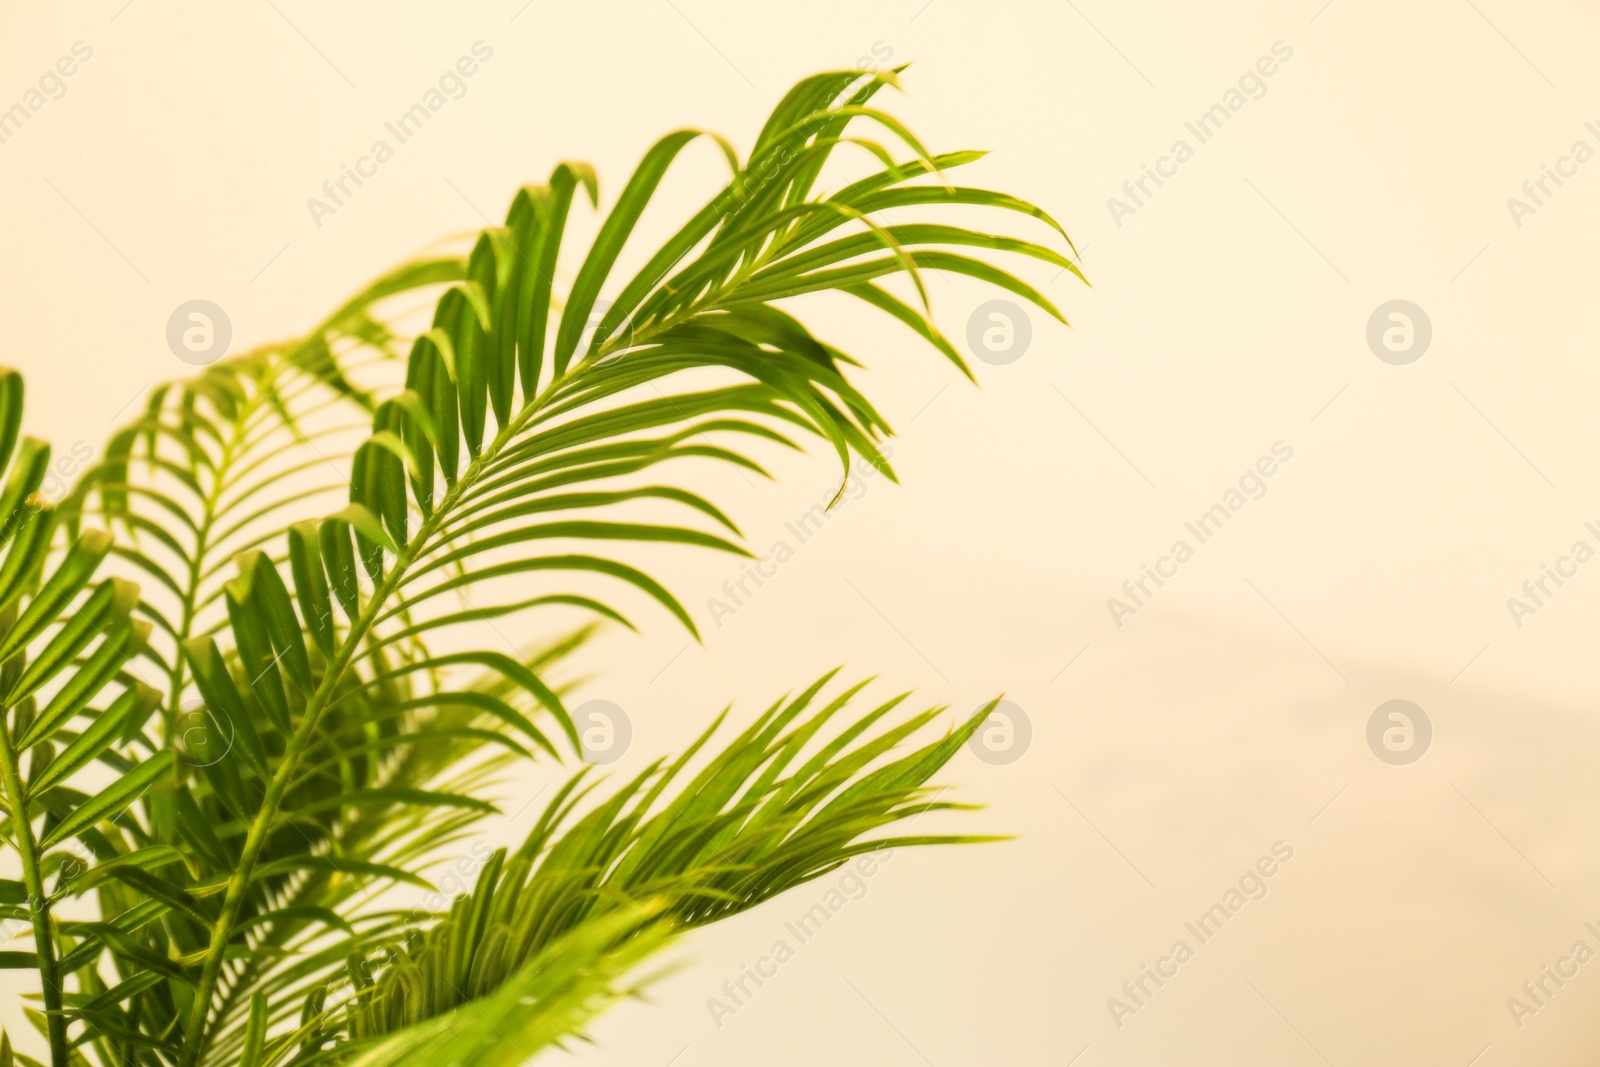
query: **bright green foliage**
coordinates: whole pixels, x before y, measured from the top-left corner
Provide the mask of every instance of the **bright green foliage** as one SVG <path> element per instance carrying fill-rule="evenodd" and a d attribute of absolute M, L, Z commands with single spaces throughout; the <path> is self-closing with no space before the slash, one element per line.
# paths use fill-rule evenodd
<path fill-rule="evenodd" d="M 712 756 L 714 725 L 686 753 L 614 786 L 575 773 L 544 807 L 520 849 L 489 854 L 473 890 L 435 909 L 385 907 L 384 888 L 418 897 L 430 862 L 495 810 L 496 783 L 518 762 L 567 759 L 578 747 L 566 663 L 597 625 L 652 603 L 695 632 L 682 603 L 627 555 L 629 544 L 685 545 L 744 555 L 735 523 L 712 501 L 665 478 L 665 465 L 686 458 L 766 472 L 735 446 L 790 447 L 810 435 L 893 476 L 879 445 L 890 428 L 847 377 L 856 362 L 777 304 L 811 292 L 840 291 L 888 314 L 966 372 L 961 358 L 928 317 L 923 269 L 970 275 L 1060 315 L 1033 287 L 961 249 L 1020 254 L 1078 274 L 1065 254 L 1026 240 L 901 219 L 907 209 L 959 206 L 1025 215 L 1066 239 L 1052 219 L 1022 200 L 939 180 L 980 153 L 933 156 L 870 100 L 892 77 L 843 72 L 806 79 L 782 100 L 743 167 L 726 144 L 733 180 L 628 277 L 615 271 L 665 172 L 697 132 L 672 133 L 648 152 L 585 250 L 566 236 L 579 193 L 599 206 L 596 176 L 572 163 L 514 196 L 504 225 L 483 231 L 464 256 L 416 261 L 378 280 L 302 339 L 261 347 L 159 390 L 58 509 L 37 503 L 47 449 L 20 436 L 22 381 L 0 375 L 0 720 L 1 837 L 19 859 L 20 881 L 0 881 L 0 918 L 32 926 L 33 951 L 0 953 L 0 966 L 39 972 L 38 1020 L 53 1065 L 513 1063 L 580 1030 L 594 1012 L 638 987 L 638 965 L 679 931 L 744 910 L 873 849 L 982 839 L 894 834 L 896 823 L 946 805 L 927 785 L 988 713 L 896 755 L 946 709 L 904 716 L 897 700 L 848 715 L 860 685 L 825 696 L 832 676 L 775 705 Z M 862 149 L 884 168 L 826 195 L 814 189 L 834 148 Z M 565 635 L 541 644 L 525 636 L 537 608 Z M 907 159 L 845 129 L 881 129 Z M 431 306 L 432 321 L 411 325 L 406 298 Z M 880 283 L 900 273 L 910 301 Z M 0 1063 L 29 1062 L 0 1043 Z"/>

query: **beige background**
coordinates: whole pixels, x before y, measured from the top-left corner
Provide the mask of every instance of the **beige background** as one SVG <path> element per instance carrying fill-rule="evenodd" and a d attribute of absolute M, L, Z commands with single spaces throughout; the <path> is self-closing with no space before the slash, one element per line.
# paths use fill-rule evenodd
<path fill-rule="evenodd" d="M 95 445 L 147 383 L 184 372 L 162 339 L 175 305 L 202 296 L 228 309 L 239 346 L 300 331 L 368 276 L 439 236 L 478 227 L 562 157 L 592 160 L 612 193 L 653 137 L 681 124 L 718 129 L 746 150 L 771 104 L 802 74 L 879 59 L 915 63 L 890 105 L 935 149 L 992 148 L 966 180 L 1026 195 L 1057 214 L 1079 242 L 1094 290 L 1029 271 L 1069 313 L 1071 331 L 1033 316 L 1033 345 L 1018 363 L 980 369 L 980 390 L 854 307 L 817 305 L 814 321 L 871 363 L 869 386 L 897 428 L 902 489 L 877 480 L 721 629 L 701 606 L 736 571 L 724 559 L 676 554 L 659 565 L 708 629 L 701 648 L 654 615 L 642 637 L 612 635 L 588 657 L 605 675 L 585 691 L 626 708 L 636 735 L 624 771 L 674 747 L 730 699 L 745 713 L 837 664 L 963 711 L 1003 690 L 1032 720 L 1032 747 L 1006 767 L 962 755 L 947 774 L 989 810 L 958 825 L 1021 834 L 1019 842 L 961 852 L 901 853 L 738 1014 L 715 1025 L 706 1004 L 824 892 L 809 888 L 685 942 L 686 970 L 606 1018 L 580 1060 L 597 1065 L 866 1064 L 1485 1064 L 1588 1062 L 1599 1050 L 1600 963 L 1587 966 L 1519 1030 L 1505 1002 L 1600 920 L 1600 798 L 1594 785 L 1600 564 L 1585 567 L 1519 629 L 1505 603 L 1600 518 L 1593 285 L 1600 163 L 1586 165 L 1519 227 L 1506 204 L 1600 120 L 1592 5 L 1469 0 L 1190 4 L 887 2 L 743 4 L 713 0 L 415 5 L 102 1 L 7 9 L 0 38 L 0 108 L 81 39 L 95 55 L 0 153 L 2 358 L 28 373 L 32 432 Z M 479 39 L 495 51 L 467 88 L 337 214 L 315 227 L 304 203 Z M 1138 615 L 1117 629 L 1104 603 L 1280 439 L 1295 457 Z M 1105 1003 L 1281 839 L 1295 858 L 1121 1029 Z M 1279 40 L 1294 50 L 1253 100 L 1120 227 L 1106 205 Z M 753 487 L 724 472 L 713 488 L 763 549 L 836 475 L 817 457 L 778 461 L 782 485 Z M 1436 735 L 1420 763 L 1393 768 L 1367 750 L 1367 716 L 1391 697 L 1423 705 Z M 1364 341 L 1369 314 L 1395 297 L 1421 304 L 1434 324 L 1431 350 L 1409 367 L 1381 363 Z M 704 147 L 670 178 L 657 235 L 709 193 L 721 164 Z M 935 279 L 936 313 L 953 337 L 988 292 Z M 539 767 L 522 787 L 530 797 L 558 772 Z"/>

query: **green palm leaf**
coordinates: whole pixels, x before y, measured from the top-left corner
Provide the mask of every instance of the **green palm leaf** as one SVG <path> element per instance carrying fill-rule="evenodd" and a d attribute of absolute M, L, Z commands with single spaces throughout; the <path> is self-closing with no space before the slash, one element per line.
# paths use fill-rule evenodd
<path fill-rule="evenodd" d="M 494 808 L 485 798 L 516 761 L 578 748 L 562 669 L 594 627 L 569 628 L 575 612 L 626 625 L 652 604 L 696 632 L 675 594 L 641 566 L 634 548 L 677 545 L 745 555 L 736 524 L 714 501 L 670 476 L 706 459 L 765 475 L 756 451 L 818 439 L 847 467 L 855 455 L 894 477 L 881 445 L 891 428 L 851 379 L 858 360 L 812 332 L 800 315 L 810 293 L 843 292 L 886 314 L 967 374 L 965 361 L 932 320 L 922 273 L 931 268 L 989 282 L 1061 318 L 1038 289 L 977 255 L 994 252 L 1082 274 L 1068 256 L 1036 240 L 900 216 L 947 205 L 1017 217 L 1065 239 L 1053 218 L 1015 197 L 943 181 L 980 153 L 932 154 L 872 99 L 894 76 L 838 72 L 805 79 L 780 102 L 743 165 L 725 141 L 732 179 L 631 273 L 622 273 L 661 180 L 698 131 L 674 132 L 649 149 L 585 248 L 567 233 L 579 191 L 600 204 L 596 175 L 574 163 L 514 195 L 504 224 L 477 234 L 465 255 L 417 261 L 379 279 L 300 340 L 266 346 L 160 390 L 61 509 L 64 522 L 0 528 L 0 694 L 15 702 L 0 763 L 18 770 L 9 842 L 36 852 L 23 896 L 41 884 L 55 845 L 77 836 L 94 862 L 65 892 L 93 894 L 100 918 L 37 928 L 54 1067 L 79 1054 L 109 1064 L 392 1062 L 436 1055 L 496 1061 L 479 1020 L 524 1035 L 529 1052 L 558 1041 L 630 985 L 634 967 L 675 933 L 752 906 L 875 848 L 981 839 L 885 833 L 896 823 L 945 807 L 925 785 L 983 718 L 896 756 L 941 710 L 899 718 L 897 698 L 834 730 L 858 686 L 813 709 L 826 680 L 775 706 L 683 782 L 711 736 L 601 798 L 582 773 L 569 780 L 518 853 L 493 855 L 473 890 L 440 915 L 374 910 L 372 890 L 423 879 L 429 860 Z M 472 625 L 510 625 L 537 611 L 570 630 L 548 645 L 476 647 Z M 883 167 L 830 193 L 816 191 L 840 145 Z M 24 501 L 43 470 L 36 445 L 22 446 L 0 501 Z M 20 386 L 0 377 L 0 443 L 9 457 L 20 423 Z M 75 788 L 97 761 L 121 777 L 99 793 Z M 144 587 L 89 579 L 103 557 Z M 432 304 L 425 322 L 390 299 L 410 292 Z M 28 782 L 21 778 L 20 753 L 44 746 Z"/>
<path fill-rule="evenodd" d="M 295 1062 L 341 1061 L 386 1037 L 498 996 L 507 984 L 520 988 L 554 966 L 561 945 L 621 913 L 648 906 L 652 926 L 676 932 L 742 911 L 838 867 L 855 855 L 913 844 L 967 843 L 994 839 L 969 836 L 880 836 L 877 831 L 927 812 L 959 807 L 930 796 L 925 784 L 988 716 L 988 706 L 947 735 L 895 759 L 893 749 L 946 709 L 932 709 L 867 739 L 868 731 L 902 703 L 904 695 L 885 702 L 824 741 L 834 721 L 864 686 L 856 685 L 816 707 L 830 674 L 797 696 L 777 703 L 668 796 L 722 723 L 720 719 L 678 760 L 657 763 L 601 800 L 581 772 L 558 791 L 516 853 L 499 850 L 486 859 L 473 894 L 457 897 L 443 918 L 420 936 L 414 928 L 377 947 L 363 934 L 350 937 L 345 974 L 315 985 L 303 1013 L 317 1033 L 318 1054 Z M 248 1027 L 220 1040 L 219 1053 L 248 1042 Z M 451 1027 L 477 1030 L 489 1024 L 459 1012 Z M 356 1062 L 375 1062 L 368 1051 Z"/>

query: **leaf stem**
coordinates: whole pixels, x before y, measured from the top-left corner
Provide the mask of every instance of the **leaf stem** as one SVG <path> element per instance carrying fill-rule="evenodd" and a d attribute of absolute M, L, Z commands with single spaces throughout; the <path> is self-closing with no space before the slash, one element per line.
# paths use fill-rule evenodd
<path fill-rule="evenodd" d="M 482 469 L 513 439 L 542 404 L 548 390 L 515 417 L 468 468 L 394 560 L 383 580 L 375 586 L 366 606 L 327 665 L 322 680 L 308 701 L 300 722 L 290 738 L 249 829 L 237 866 L 230 876 L 222 907 L 215 922 L 185 1029 L 179 1067 L 196 1067 L 209 1036 L 205 1031 L 227 946 L 237 925 L 254 868 L 271 829 L 280 802 L 344 672 L 358 652 L 367 632 L 376 624 L 388 600 L 404 584 L 405 574 L 417 553 L 476 480 Z"/>
<path fill-rule="evenodd" d="M 12 817 L 13 835 L 22 866 L 23 882 L 29 898 L 28 905 L 32 915 L 35 949 L 46 1015 L 47 1031 L 53 1067 L 69 1067 L 70 1055 L 66 1020 L 63 1014 L 63 992 L 55 949 L 54 932 L 50 916 L 50 902 L 45 893 L 37 845 L 33 835 L 29 810 L 19 768 L 19 758 L 14 748 L 8 726 L 3 722 L 4 714 L 0 714 L 0 782 L 4 787 Z"/>
<path fill-rule="evenodd" d="M 283 797 L 335 691 L 368 634 L 382 618 L 387 601 L 404 585 L 409 567 L 429 548 L 428 540 L 444 526 L 457 505 L 472 491 L 479 477 L 581 370 L 624 345 L 614 337 L 588 358 L 581 357 L 553 379 L 505 425 L 470 464 L 397 555 L 327 665 L 322 680 L 307 701 L 302 717 L 288 742 L 249 829 L 237 864 L 228 881 L 226 893 L 212 932 L 186 1024 L 178 1067 L 196 1067 L 210 1036 L 206 1030 L 228 943 L 235 932 L 255 867 Z M 634 346 L 677 321 L 670 314 L 666 320 L 651 323 L 631 336 L 627 346 Z"/>

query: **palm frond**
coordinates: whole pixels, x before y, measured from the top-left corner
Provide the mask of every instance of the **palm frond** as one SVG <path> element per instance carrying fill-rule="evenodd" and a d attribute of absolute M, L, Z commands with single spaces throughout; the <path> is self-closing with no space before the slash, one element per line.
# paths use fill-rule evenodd
<path fill-rule="evenodd" d="M 573 929 L 550 944 L 488 995 L 440 1015 L 429 1017 L 386 1035 L 382 1040 L 359 1041 L 321 1057 L 307 1056 L 302 1062 L 340 1061 L 355 1067 L 374 1067 L 411 1062 L 473 1063 L 482 1067 L 521 1067 L 530 1057 L 579 1033 L 589 1020 L 614 1001 L 635 994 L 656 975 L 636 978 L 636 969 L 668 940 L 671 927 L 653 921 L 658 907 L 648 902 L 617 910 Z M 356 1052 L 353 1060 L 342 1054 Z"/>
<path fill-rule="evenodd" d="M 594 172 L 570 163 L 514 196 L 504 224 L 478 233 L 465 257 L 418 260 L 359 293 L 302 340 L 261 348 L 159 391 L 62 509 L 59 568 L 97 550 L 148 590 L 36 595 L 20 604 L 143 614 L 154 640 L 108 639 L 62 688 L 86 688 L 120 654 L 159 672 L 155 695 L 121 677 L 129 717 L 159 703 L 152 730 L 121 729 L 98 757 L 152 786 L 127 812 L 55 784 L 44 833 L 78 835 L 96 860 L 73 891 L 94 894 L 100 917 L 40 930 L 61 949 L 46 1017 L 53 1040 L 106 1065 L 372 1061 L 479 1050 L 470 1007 L 525 1031 L 533 1048 L 557 1040 L 626 986 L 621 977 L 670 933 L 752 906 L 870 849 L 976 838 L 878 836 L 883 828 L 945 805 L 923 789 L 980 719 L 895 760 L 889 750 L 930 723 L 939 710 L 892 721 L 893 700 L 823 741 L 854 688 L 801 721 L 826 680 L 771 709 L 668 800 L 668 789 L 711 736 L 593 805 L 584 775 L 573 778 L 516 855 L 499 854 L 447 916 L 366 911 L 365 895 L 390 883 L 422 885 L 428 859 L 490 810 L 483 793 L 514 762 L 578 747 L 560 669 L 590 630 L 532 649 L 478 647 L 472 627 L 535 613 L 568 625 L 574 611 L 630 626 L 639 606 L 654 604 L 695 634 L 690 614 L 629 546 L 681 545 L 748 556 L 734 521 L 705 495 L 668 477 L 713 462 L 765 475 L 758 451 L 819 439 L 846 467 L 858 455 L 891 478 L 885 420 L 851 378 L 860 361 L 808 328 L 798 313 L 811 293 L 844 293 L 884 313 L 967 374 L 965 361 L 932 320 L 923 272 L 966 274 L 1062 317 L 1037 288 L 968 251 L 1006 254 L 1082 275 L 1068 256 L 1033 240 L 902 217 L 907 211 L 982 208 L 1066 235 L 1044 211 L 1006 194 L 950 185 L 944 175 L 981 157 L 972 151 L 934 155 L 872 100 L 895 76 L 840 72 L 805 79 L 780 102 L 743 165 L 724 141 L 733 178 L 630 275 L 619 272 L 663 177 L 699 132 L 677 131 L 650 148 L 584 249 L 567 232 L 578 191 L 600 203 Z M 26 681 L 63 670 L 83 652 L 38 630 L 0 656 L 0 669 Z M 840 145 L 882 167 L 829 193 L 817 189 Z M 409 327 L 383 310 L 388 297 L 414 291 L 435 297 L 430 324 Z M 49 722 L 68 745 L 104 720 L 79 706 Z M 52 541 L 23 527 L 11 550 L 44 560 Z M 873 126 L 892 149 L 855 132 Z"/>
<path fill-rule="evenodd" d="M 866 684 L 853 685 L 816 707 L 831 673 L 794 698 L 778 701 L 669 796 L 721 725 L 722 716 L 677 760 L 657 762 L 601 800 L 584 771 L 567 780 L 514 854 L 501 849 L 486 858 L 473 893 L 457 896 L 442 919 L 426 930 L 408 925 L 397 939 L 373 947 L 370 935 L 351 936 L 344 974 L 315 985 L 302 1008 L 301 1051 L 284 1062 L 319 1063 L 368 1046 L 384 1037 L 498 995 L 504 985 L 536 979 L 561 944 L 622 911 L 650 906 L 654 923 L 679 931 L 733 915 L 835 869 L 856 855 L 911 845 L 972 843 L 996 838 L 926 834 L 882 836 L 879 831 L 931 811 L 959 808 L 925 785 L 989 715 L 991 704 L 944 736 L 891 760 L 892 751 L 948 709 L 932 708 L 869 737 L 868 733 L 901 705 L 907 693 L 886 701 L 838 730 L 831 727 Z M 248 1043 L 248 1027 L 219 1041 L 219 1054 Z M 289 1017 L 294 1006 L 280 1001 L 268 1014 Z M 454 1025 L 477 1026 L 463 1012 Z"/>
<path fill-rule="evenodd" d="M 349 507 L 289 538 L 293 583 L 283 580 L 264 553 L 250 556 L 227 592 L 243 686 L 286 741 L 275 770 L 261 776 L 260 795 L 198 979 L 196 1005 L 186 1022 L 185 1065 L 196 1062 L 212 1024 L 209 1003 L 295 769 L 330 715 L 361 712 L 368 693 L 420 675 L 433 677 L 470 663 L 497 672 L 543 706 L 576 746 L 575 727 L 546 681 L 496 653 L 432 654 L 423 642 L 474 618 L 479 598 L 512 582 L 522 603 L 529 580 L 587 573 L 629 584 L 694 628 L 685 609 L 660 583 L 626 561 L 592 550 L 608 542 L 647 541 L 745 551 L 704 527 L 605 518 L 627 495 L 601 489 L 703 448 L 685 442 L 716 432 L 790 441 L 771 427 L 786 424 L 829 442 L 845 464 L 854 450 L 889 473 L 877 442 L 889 427 L 845 375 L 851 358 L 817 338 L 773 302 L 830 288 L 862 294 L 875 278 L 902 271 L 919 287 L 918 267 L 933 266 L 995 282 L 1060 316 L 1046 299 L 1011 274 L 953 253 L 910 246 L 870 221 L 865 235 L 821 241 L 840 227 L 864 220 L 873 195 L 961 159 L 935 160 L 893 120 L 865 106 L 883 79 L 844 73 L 807 79 L 782 102 L 753 151 L 755 173 L 779 173 L 755 189 L 742 173 L 626 282 L 585 341 L 602 290 L 664 172 L 695 133 L 669 134 L 646 154 L 584 256 L 562 311 L 553 316 L 551 284 L 574 194 L 595 184 L 587 169 L 563 164 L 547 186 L 518 193 L 503 229 L 481 234 L 468 260 L 467 279 L 444 292 L 430 328 L 412 344 L 404 393 L 377 406 L 371 437 L 354 454 Z M 912 148 L 915 158 L 821 200 L 807 199 L 821 164 L 857 118 L 882 123 Z M 1037 245 L 945 227 L 900 228 L 912 246 L 958 243 L 1026 254 L 1065 267 L 1070 261 Z M 359 663 L 398 630 L 410 635 L 400 662 Z M 195 672 L 223 680 L 215 647 L 190 643 Z M 940 336 L 929 320 L 874 286 L 870 303 L 918 316 L 926 337 Z M 709 502 L 680 492 L 676 501 L 702 520 L 721 514 Z M 548 542 L 583 542 L 588 551 L 538 551 Z M 436 610 L 447 593 L 464 599 L 468 612 Z M 237 716 L 246 710 L 230 697 L 219 706 L 212 709 Z M 529 722 L 511 720 L 535 742 L 544 735 Z M 718 445 L 714 455 L 755 465 Z"/>
<path fill-rule="evenodd" d="M 142 739 L 142 724 L 159 703 L 159 694 L 127 671 L 149 634 L 150 624 L 131 619 L 139 588 L 115 578 L 90 586 L 113 541 L 103 531 L 82 532 L 54 562 L 48 558 L 57 515 L 37 497 L 48 467 L 50 448 L 34 438 L 18 438 L 23 414 L 23 379 L 13 370 L 0 371 L 0 472 L 7 473 L 0 495 L 0 787 L 6 817 L 0 838 L 17 852 L 21 880 L 0 880 L 0 918 L 32 927 L 33 952 L 10 954 L 8 965 L 38 970 L 44 1012 L 42 1020 L 54 1063 L 65 1059 L 69 1049 L 63 963 L 53 910 L 92 855 L 106 859 L 115 853 L 96 826 L 113 823 L 137 840 L 149 833 L 130 807 L 173 766 L 171 752 L 154 752 L 136 762 L 114 751 L 118 745 Z M 84 772 L 99 762 L 117 772 L 111 781 Z"/>

